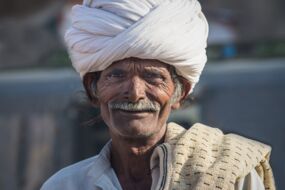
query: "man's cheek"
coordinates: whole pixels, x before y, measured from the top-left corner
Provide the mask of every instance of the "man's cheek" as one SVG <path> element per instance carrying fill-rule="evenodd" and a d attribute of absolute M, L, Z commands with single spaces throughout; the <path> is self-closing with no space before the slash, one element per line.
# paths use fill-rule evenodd
<path fill-rule="evenodd" d="M 100 111 L 102 119 L 106 122 L 104 123 L 108 122 L 109 118 L 110 120 L 110 115 L 109 111 L 107 107 L 103 105 L 103 107 L 101 104 L 100 109 Z"/>

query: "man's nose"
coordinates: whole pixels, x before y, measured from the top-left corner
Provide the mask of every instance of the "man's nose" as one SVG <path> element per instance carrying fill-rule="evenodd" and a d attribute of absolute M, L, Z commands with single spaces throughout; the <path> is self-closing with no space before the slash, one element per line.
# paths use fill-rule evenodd
<path fill-rule="evenodd" d="M 129 101 L 134 102 L 136 102 L 145 98 L 146 94 L 145 89 L 145 81 L 138 76 L 132 76 L 134 77 L 130 78 L 127 88 L 127 91 L 125 93 Z"/>

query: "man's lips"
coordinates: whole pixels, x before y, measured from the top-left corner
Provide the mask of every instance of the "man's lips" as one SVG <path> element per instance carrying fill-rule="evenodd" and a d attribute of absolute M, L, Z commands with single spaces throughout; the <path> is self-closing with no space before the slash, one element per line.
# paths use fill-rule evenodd
<path fill-rule="evenodd" d="M 120 115 L 128 117 L 139 117 L 139 118 L 148 116 L 149 115 L 154 113 L 153 111 L 145 110 L 139 111 L 135 111 L 134 109 L 134 111 L 119 109 L 115 109 L 117 110 L 112 110 L 119 113 Z"/>
<path fill-rule="evenodd" d="M 150 110 L 146 110 L 148 109 L 142 110 L 132 110 L 118 109 L 114 109 L 117 110 L 122 111 L 130 113 L 141 113 L 148 112 L 151 113 L 156 111 Z"/>

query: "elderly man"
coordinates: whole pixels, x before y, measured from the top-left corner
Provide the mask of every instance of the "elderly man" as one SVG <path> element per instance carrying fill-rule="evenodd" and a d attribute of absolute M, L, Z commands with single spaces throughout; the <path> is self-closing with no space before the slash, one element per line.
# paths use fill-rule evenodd
<path fill-rule="evenodd" d="M 224 135 L 220 130 L 200 124 L 196 124 L 187 130 L 174 123 L 166 123 L 171 110 L 179 108 L 181 103 L 192 91 L 199 78 L 206 61 L 206 55 L 205 51 L 208 32 L 207 22 L 201 10 L 200 4 L 195 0 L 90 0 L 74 7 L 72 11 L 72 26 L 66 35 L 66 40 L 74 67 L 80 73 L 88 96 L 92 104 L 100 108 L 102 118 L 109 128 L 111 139 L 98 155 L 70 166 L 60 171 L 52 177 L 43 185 L 42 190 L 67 190 L 120 189 L 129 190 L 140 189 L 144 190 L 151 189 L 155 190 L 170 189 L 225 190 L 275 189 L 273 177 L 268 162 L 270 147 L 261 143 L 232 134 Z"/>

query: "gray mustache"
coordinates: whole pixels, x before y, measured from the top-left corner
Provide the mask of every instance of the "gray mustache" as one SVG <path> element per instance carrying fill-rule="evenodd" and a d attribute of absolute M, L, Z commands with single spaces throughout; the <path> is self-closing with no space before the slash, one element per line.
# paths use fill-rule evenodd
<path fill-rule="evenodd" d="M 110 109 L 114 109 L 114 110 L 118 109 L 126 111 L 142 111 L 155 112 L 160 110 L 160 105 L 156 102 L 151 101 L 147 100 L 146 101 L 144 100 L 145 101 L 133 102 L 124 101 L 118 102 L 110 102 L 108 105 Z"/>

